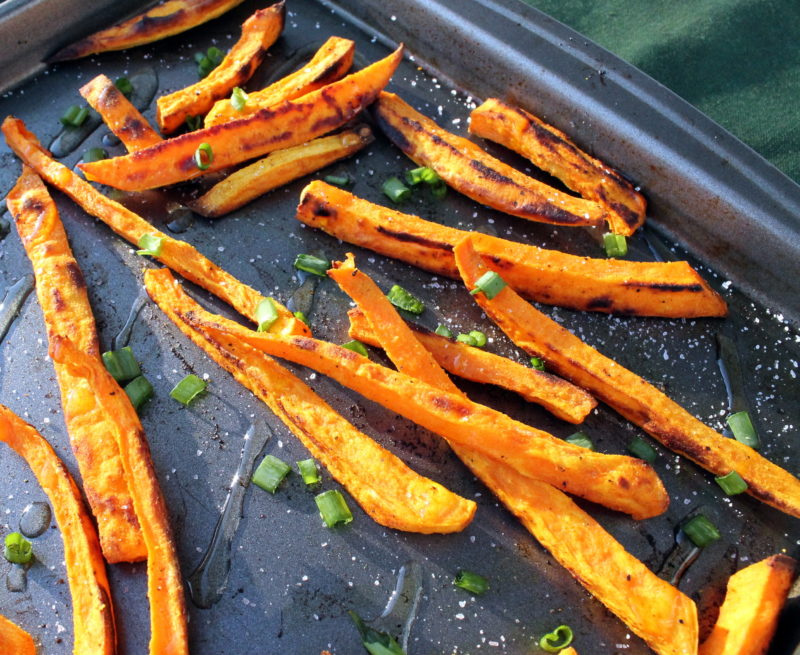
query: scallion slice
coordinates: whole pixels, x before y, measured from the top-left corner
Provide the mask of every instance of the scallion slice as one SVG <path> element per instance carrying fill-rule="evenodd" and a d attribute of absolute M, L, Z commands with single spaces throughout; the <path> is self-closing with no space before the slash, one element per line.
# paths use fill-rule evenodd
<path fill-rule="evenodd" d="M 102 353 L 102 360 L 105 367 L 112 376 L 118 382 L 126 382 L 135 378 L 142 374 L 138 363 L 134 356 L 131 348 L 127 346 L 121 349 Z"/>
<path fill-rule="evenodd" d="M 273 299 L 270 297 L 260 302 L 256 310 L 255 314 L 258 325 L 257 332 L 267 332 L 278 319 L 279 315 Z"/>
<path fill-rule="evenodd" d="M 411 194 L 410 189 L 404 185 L 398 177 L 394 176 L 385 181 L 382 187 L 383 192 L 394 202 L 397 203 L 403 202 L 409 198 Z"/>
<path fill-rule="evenodd" d="M 82 157 L 82 162 L 87 163 L 102 160 L 108 157 L 107 151 L 102 148 L 98 147 L 92 147 L 85 151 Z"/>
<path fill-rule="evenodd" d="M 560 625 L 552 632 L 545 635 L 539 640 L 539 647 L 548 652 L 556 653 L 569 646 L 573 640 L 573 631 L 568 625 Z"/>
<path fill-rule="evenodd" d="M 453 332 L 446 326 L 442 324 L 438 324 L 435 330 L 435 334 L 451 339 L 454 337 Z"/>
<path fill-rule="evenodd" d="M 201 170 L 206 170 L 210 167 L 214 160 L 214 156 L 211 145 L 206 142 L 202 142 L 197 148 L 194 155 L 194 159 L 197 167 Z"/>
<path fill-rule="evenodd" d="M 593 443 L 586 433 L 582 431 L 579 431 L 566 438 L 566 441 L 571 444 L 585 448 L 591 450 L 596 450 Z"/>
<path fill-rule="evenodd" d="M 467 344 L 465 345 L 476 347 L 477 343 L 476 339 L 470 334 L 461 333 L 457 335 L 456 340 L 457 342 Z"/>
<path fill-rule="evenodd" d="M 206 390 L 207 386 L 206 382 L 194 374 L 187 374 L 170 392 L 170 396 L 174 399 L 186 406 L 188 406 L 195 398 Z"/>
<path fill-rule="evenodd" d="M 274 494 L 280 484 L 290 471 L 291 467 L 280 459 L 272 455 L 266 455 L 255 471 L 252 477 L 252 482 L 264 490 Z"/>
<path fill-rule="evenodd" d="M 425 308 L 424 303 L 399 285 L 393 285 L 386 297 L 393 305 L 408 312 L 419 315 L 423 312 Z"/>
<path fill-rule="evenodd" d="M 156 257 L 160 256 L 162 250 L 164 238 L 162 236 L 146 233 L 140 237 L 138 242 L 139 250 L 136 251 L 136 254 L 142 256 L 146 255 Z"/>
<path fill-rule="evenodd" d="M 152 397 L 154 391 L 152 386 L 144 376 L 140 375 L 128 383 L 124 388 L 124 390 L 128 396 L 134 408 L 138 411 L 142 404 Z"/>
<path fill-rule="evenodd" d="M 211 47 L 204 53 L 200 52 L 195 54 L 195 60 L 198 65 L 198 74 L 201 78 L 205 77 L 221 63 L 224 57 L 223 51 L 216 47 Z"/>
<path fill-rule="evenodd" d="M 475 347 L 481 348 L 485 346 L 487 342 L 487 336 L 482 332 L 477 330 L 473 330 L 468 333 L 475 341 Z"/>
<path fill-rule="evenodd" d="M 682 530 L 696 546 L 703 548 L 720 539 L 721 535 L 715 525 L 702 514 L 698 514 L 688 521 L 682 526 Z"/>
<path fill-rule="evenodd" d="M 341 187 L 345 187 L 350 185 L 352 181 L 349 175 L 343 174 L 345 175 L 329 175 L 324 178 L 324 181 L 329 184 Z"/>
<path fill-rule="evenodd" d="M 321 480 L 318 468 L 314 459 L 310 457 L 309 459 L 298 461 L 296 463 L 300 474 L 304 482 L 308 486 L 313 486 L 319 484 Z"/>
<path fill-rule="evenodd" d="M 185 118 L 185 122 L 189 131 L 194 131 L 199 129 L 202 125 L 203 120 L 201 116 L 188 116 Z"/>
<path fill-rule="evenodd" d="M 395 639 L 386 633 L 380 632 L 365 624 L 361 618 L 353 611 L 349 611 L 348 613 L 358 629 L 363 645 L 370 655 L 406 655 Z"/>
<path fill-rule="evenodd" d="M 486 592 L 489 588 L 488 579 L 476 573 L 463 569 L 458 571 L 457 575 L 453 581 L 454 585 L 476 595 L 480 595 Z"/>
<path fill-rule="evenodd" d="M 490 300 L 497 296 L 500 291 L 508 285 L 506 283 L 500 275 L 493 271 L 487 271 L 476 281 L 475 288 L 469 294 L 474 295 L 482 293 Z"/>
<path fill-rule="evenodd" d="M 239 112 L 243 111 L 247 103 L 248 99 L 248 95 L 242 88 L 237 86 L 238 87 L 234 87 L 230 100 L 231 104 L 236 111 Z"/>
<path fill-rule="evenodd" d="M 123 76 L 116 79 L 114 83 L 117 89 L 126 97 L 130 97 L 134 89 L 133 85 L 128 78 Z"/>
<path fill-rule="evenodd" d="M 6 535 L 4 543 L 4 556 L 7 561 L 18 564 L 28 564 L 33 558 L 33 552 L 32 545 L 20 532 L 13 532 Z"/>
<path fill-rule="evenodd" d="M 546 370 L 546 366 L 544 360 L 540 358 L 536 357 L 531 357 L 530 361 L 531 367 L 535 369 L 543 372 Z"/>
<path fill-rule="evenodd" d="M 447 186 L 445 182 L 440 179 L 435 183 L 430 185 L 431 193 L 435 199 L 439 200 L 443 198 L 447 195 Z"/>
<path fill-rule="evenodd" d="M 627 446 L 628 451 L 633 455 L 653 465 L 658 455 L 656 450 L 648 443 L 639 437 L 635 437 Z"/>
<path fill-rule="evenodd" d="M 752 448 L 756 449 L 760 447 L 760 440 L 751 420 L 749 413 L 746 411 L 739 411 L 727 417 L 727 422 L 736 440 Z"/>
<path fill-rule="evenodd" d="M 331 266 L 331 262 L 329 260 L 308 254 L 298 254 L 294 262 L 294 268 L 303 271 L 322 277 L 326 277 L 327 273 Z"/>
<path fill-rule="evenodd" d="M 608 257 L 623 257 L 627 254 L 628 250 L 626 237 L 622 235 L 610 233 L 603 234 L 603 241 L 605 252 Z"/>
<path fill-rule="evenodd" d="M 215 46 L 211 46 L 207 51 L 207 55 L 215 67 L 221 63 L 224 58 L 225 54 L 221 49 Z"/>
<path fill-rule="evenodd" d="M 342 347 L 357 353 L 365 357 L 368 357 L 368 352 L 365 347 L 363 343 L 357 340 L 353 340 L 346 343 L 342 344 Z"/>
<path fill-rule="evenodd" d="M 353 520 L 353 516 L 341 492 L 337 490 L 329 490 L 319 494 L 314 498 L 323 520 L 327 527 L 332 528 L 339 525 L 344 525 L 349 523 Z"/>
<path fill-rule="evenodd" d="M 299 320 L 307 325 L 309 325 L 309 321 L 307 317 L 304 312 L 300 311 L 294 311 L 293 316 Z"/>
<path fill-rule="evenodd" d="M 740 494 L 746 491 L 748 487 L 748 485 L 742 477 L 735 471 L 733 471 L 723 476 L 715 477 L 715 480 L 718 484 L 728 496 Z"/>
<path fill-rule="evenodd" d="M 66 126 L 71 127 L 78 127 L 82 125 L 84 121 L 88 118 L 89 114 L 88 108 L 77 105 L 71 105 L 64 113 L 59 120 Z"/>

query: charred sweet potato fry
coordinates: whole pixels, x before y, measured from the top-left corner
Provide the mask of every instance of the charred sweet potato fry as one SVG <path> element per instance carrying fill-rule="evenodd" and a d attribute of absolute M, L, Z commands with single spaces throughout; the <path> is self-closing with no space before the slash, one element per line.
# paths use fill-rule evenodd
<path fill-rule="evenodd" d="M 206 258 L 188 243 L 177 240 L 158 230 L 138 215 L 100 193 L 67 167 L 54 160 L 27 129 L 21 120 L 9 116 L 3 123 L 2 129 L 9 146 L 23 162 L 32 168 L 45 180 L 69 196 L 87 212 L 103 221 L 114 231 L 135 246 L 144 234 L 151 234 L 162 238 L 162 249 L 158 259 L 184 277 L 204 288 L 229 304 L 243 315 L 257 323 L 256 310 L 265 297 L 238 280 Z M 296 319 L 284 306 L 274 302 L 280 316 L 270 329 L 309 335 L 309 329 L 303 322 Z"/>
<path fill-rule="evenodd" d="M 535 165 L 563 182 L 567 187 L 604 207 L 607 212 L 607 220 L 612 231 L 617 234 L 630 235 L 645 222 L 646 203 L 642 195 L 616 171 L 581 150 L 563 133 L 530 113 L 495 98 L 490 98 L 470 113 L 469 132 L 496 142 L 523 155 Z"/>
<path fill-rule="evenodd" d="M 797 563 L 793 558 L 778 554 L 740 570 L 729 578 L 725 598 L 713 631 L 700 647 L 699 655 L 764 655 L 767 651 L 776 628 L 779 614 L 785 602 L 793 580 Z"/>
<path fill-rule="evenodd" d="M 374 111 L 377 122 L 388 138 L 418 165 L 431 167 L 451 187 L 475 201 L 512 215 L 534 221 L 569 226 L 593 226 L 602 224 L 607 212 L 599 205 L 561 192 L 520 172 L 490 155 L 472 141 L 446 131 L 430 119 L 415 110 L 395 94 L 382 92 L 376 101 Z"/>
<path fill-rule="evenodd" d="M 36 280 L 36 291 L 43 312 L 48 338 L 67 337 L 89 356 L 100 359 L 95 324 L 82 273 L 72 253 L 54 202 L 40 178 L 28 166 L 23 166 L 23 173 L 7 197 L 7 204 L 33 268 Z M 147 555 L 133 505 L 128 483 L 121 466 L 119 449 L 115 441 L 105 438 L 115 417 L 106 415 L 92 403 L 88 380 L 75 376 L 66 368 L 55 363 L 67 431 L 80 471 L 86 496 L 97 523 L 103 553 L 108 563 L 140 561 Z"/>
<path fill-rule="evenodd" d="M 728 312 L 725 302 L 686 262 L 648 263 L 581 257 L 472 232 L 475 249 L 515 288 L 531 300 L 576 309 L 629 315 L 675 317 L 723 316 Z M 452 251 L 455 246 L 468 232 L 440 225 L 369 202 L 321 181 L 312 181 L 302 192 L 296 216 L 303 223 L 323 230 L 339 239 L 409 263 L 434 273 L 459 279 Z"/>
<path fill-rule="evenodd" d="M 241 109 L 235 109 L 229 99 L 218 100 L 205 117 L 204 126 L 208 127 L 248 116 L 261 109 L 270 107 L 286 100 L 292 100 L 321 88 L 343 77 L 351 67 L 356 44 L 351 40 L 333 36 L 328 39 L 309 62 L 299 70 L 281 79 L 261 90 L 248 93 L 247 101 Z"/>
<path fill-rule="evenodd" d="M 572 445 L 487 407 L 474 403 L 458 394 L 441 391 L 405 374 L 383 367 L 352 351 L 334 344 L 306 337 L 277 335 L 254 332 L 222 317 L 211 319 L 191 316 L 190 323 L 221 338 L 234 337 L 264 352 L 312 368 L 391 410 L 442 436 L 455 445 L 466 447 L 514 467 L 524 475 L 545 481 L 563 490 L 639 518 L 655 516 L 666 509 L 668 498 L 660 480 L 651 468 L 639 460 L 625 456 L 600 454 Z"/>
<path fill-rule="evenodd" d="M 185 31 L 219 16 L 240 4 L 244 0 L 167 0 L 145 12 L 107 29 L 96 33 L 62 49 L 48 59 L 49 62 L 69 60 L 107 51 L 121 50 L 153 42 Z"/>
<path fill-rule="evenodd" d="M 0 652 L 7 653 L 11 653 L 15 655 L 36 655 L 36 647 L 31 635 L 5 617 L 0 614 Z"/>
<path fill-rule="evenodd" d="M 429 351 L 439 365 L 451 374 L 476 382 L 496 385 L 514 392 L 529 401 L 540 405 L 562 420 L 576 424 L 581 423 L 597 403 L 590 394 L 561 378 L 521 364 L 505 357 L 440 336 L 416 324 L 408 323 L 409 327 L 418 341 Z M 360 309 L 355 308 L 347 312 L 350 322 L 349 337 L 376 347 L 381 347 L 371 326 Z"/>
<path fill-rule="evenodd" d="M 349 156 L 358 151 L 373 140 L 372 132 L 366 124 L 337 134 L 319 138 L 302 145 L 273 152 L 265 158 L 236 171 L 215 185 L 190 205 L 194 211 L 206 217 L 215 218 L 230 212 L 248 203 L 263 194 L 307 174 L 318 170 L 333 162 Z"/>
<path fill-rule="evenodd" d="M 147 592 L 150 605 L 150 655 L 188 655 L 188 639 L 183 584 L 165 502 L 153 467 L 148 444 L 137 414 L 127 396 L 98 358 L 90 356 L 80 350 L 67 338 L 56 337 L 51 341 L 50 354 L 54 361 L 68 369 L 73 376 L 88 380 L 93 404 L 115 420 L 108 424 L 107 438 L 115 440 L 119 447 L 120 459 L 126 478 L 131 481 L 130 488 L 134 509 L 140 525 L 147 552 Z"/>
<path fill-rule="evenodd" d="M 80 89 L 81 94 L 92 108 L 99 113 L 108 127 L 122 142 L 130 152 L 146 148 L 162 141 L 160 136 L 149 123 L 107 76 L 100 74 Z"/>
<path fill-rule="evenodd" d="M 793 516 L 800 517 L 800 480 L 739 441 L 726 438 L 704 424 L 639 376 L 604 356 L 523 300 L 509 285 L 490 300 L 482 292 L 473 296 L 490 318 L 520 347 L 531 354 L 543 358 L 556 373 L 583 387 L 666 446 L 719 476 L 735 471 L 748 483 L 748 493 L 760 500 Z M 456 261 L 467 288 L 473 290 L 477 279 L 492 267 L 472 247 L 471 237 L 466 237 L 453 249 Z"/>
<path fill-rule="evenodd" d="M 284 1 L 281 1 L 265 9 L 258 10 L 243 23 L 241 36 L 221 62 L 208 76 L 194 84 L 157 99 L 157 123 L 164 134 L 172 133 L 185 124 L 186 117 L 206 115 L 216 101 L 229 95 L 234 87 L 243 85 L 251 77 L 283 30 L 285 15 Z"/>
<path fill-rule="evenodd" d="M 423 533 L 448 533 L 462 530 L 471 520 L 475 511 L 475 504 L 454 494 L 435 482 L 415 473 L 398 458 L 355 428 L 328 405 L 304 383 L 269 357 L 233 337 L 220 338 L 192 324 L 191 317 L 201 316 L 214 319 L 181 290 L 167 269 L 146 271 L 145 286 L 151 297 L 180 330 L 222 367 L 269 406 L 310 451 L 352 495 L 367 514 L 380 524 L 393 529 Z"/>
<path fill-rule="evenodd" d="M 90 517 L 83 504 L 80 492 L 65 466 L 45 439 L 32 427 L 3 405 L 0 405 L 0 440 L 8 445 L 27 462 L 49 500 L 57 523 L 62 533 L 66 571 L 72 602 L 73 624 L 73 652 L 77 655 L 113 655 L 116 651 L 116 635 L 113 609 L 109 585 L 97 535 Z M 4 646 L 7 638 L 16 638 L 0 616 L 0 646 Z M 26 653 L 13 648 L 1 648 L 2 653 Z M 31 647 L 33 642 L 20 637 L 23 647 Z"/>
<path fill-rule="evenodd" d="M 286 101 L 270 108 L 262 109 L 248 117 L 188 133 L 126 156 L 80 164 L 87 179 L 125 190 L 134 191 L 159 187 L 195 178 L 268 153 L 303 143 L 336 129 L 351 119 L 373 101 L 382 88 L 388 83 L 402 57 L 403 49 L 401 45 L 394 53 L 353 74 L 293 101 Z M 204 168 L 199 168 L 195 158 L 201 144 L 206 144 L 211 152 Z"/>

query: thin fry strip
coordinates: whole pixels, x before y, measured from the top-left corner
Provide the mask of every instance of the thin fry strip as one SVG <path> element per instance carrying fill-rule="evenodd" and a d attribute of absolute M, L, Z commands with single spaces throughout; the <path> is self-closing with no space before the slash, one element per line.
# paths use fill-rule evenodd
<path fill-rule="evenodd" d="M 187 117 L 204 115 L 213 106 L 216 101 L 229 95 L 234 87 L 243 85 L 251 77 L 266 55 L 267 50 L 274 44 L 284 27 L 285 11 L 284 2 L 282 1 L 265 9 L 258 10 L 244 22 L 240 39 L 234 45 L 218 66 L 203 79 L 194 84 L 157 99 L 156 103 L 157 111 L 156 115 L 158 124 L 163 133 L 171 133 L 183 126 Z"/>
<path fill-rule="evenodd" d="M 727 312 L 726 302 L 685 262 L 648 263 L 581 257 L 472 232 L 476 250 L 501 273 L 506 281 L 525 296 L 538 302 L 583 310 L 630 315 L 675 317 L 724 316 Z M 339 239 L 406 262 L 437 274 L 459 279 L 452 250 L 468 232 L 426 221 L 420 218 L 374 204 L 321 181 L 312 181 L 302 192 L 296 216 L 303 223 L 321 229 Z"/>
<path fill-rule="evenodd" d="M 56 337 L 51 342 L 50 354 L 54 361 L 64 366 L 75 376 L 88 380 L 94 401 L 100 409 L 116 419 L 109 426 L 110 432 L 107 436 L 118 443 L 124 475 L 133 482 L 130 487 L 135 512 L 140 524 L 147 551 L 147 590 L 150 607 L 150 640 L 149 651 L 151 655 L 188 655 L 188 639 L 183 584 L 175 546 L 169 524 L 169 516 L 152 463 L 148 443 L 136 412 L 125 393 L 97 358 L 91 357 L 80 350 L 67 338 Z"/>
<path fill-rule="evenodd" d="M 662 513 L 668 504 L 668 497 L 658 476 L 642 461 L 631 457 L 596 453 L 560 440 L 547 433 L 528 426 L 490 408 L 474 403 L 458 394 L 441 391 L 416 379 L 374 363 L 367 358 L 340 346 L 306 337 L 257 333 L 219 316 L 211 318 L 193 315 L 188 318 L 192 325 L 224 337 L 234 337 L 268 354 L 310 367 L 391 410 L 442 436 L 452 443 L 469 448 L 514 467 L 524 475 L 545 481 L 563 490 L 639 518 L 646 518 Z"/>
<path fill-rule="evenodd" d="M 244 0 L 168 0 L 113 27 L 100 31 L 64 48 L 47 59 L 48 63 L 78 58 L 98 53 L 129 48 L 149 43 L 183 32 L 217 17 L 240 4 Z"/>
<path fill-rule="evenodd" d="M 728 439 L 705 425 L 645 380 L 600 353 L 524 301 L 511 287 L 507 286 L 490 300 L 482 292 L 473 296 L 481 307 L 519 347 L 533 355 L 544 358 L 555 372 L 590 391 L 598 398 L 672 450 L 687 457 L 720 477 L 735 470 L 748 484 L 748 493 L 768 504 L 793 516 L 800 517 L 800 480 L 737 440 Z M 490 268 L 471 245 L 471 237 L 466 237 L 453 251 L 467 289 L 473 289 L 478 278 Z"/>
<path fill-rule="evenodd" d="M 645 221 L 646 202 L 641 194 L 616 171 L 597 159 L 590 156 L 575 145 L 567 135 L 528 112 L 495 98 L 490 98 L 470 113 L 469 133 L 494 141 L 519 153 L 530 160 L 533 164 L 562 181 L 567 187 L 606 208 L 608 213 L 607 219 L 612 231 L 617 234 L 632 235 Z"/>
<path fill-rule="evenodd" d="M 36 291 L 43 312 L 48 338 L 69 337 L 86 355 L 99 359 L 99 349 L 95 324 L 82 273 L 72 253 L 54 202 L 40 178 L 28 166 L 23 166 L 23 172 L 7 199 L 8 208 L 13 218 L 36 277 Z M 55 363 L 65 421 L 71 444 L 81 475 L 84 491 L 97 523 L 103 553 L 108 563 L 140 561 L 146 557 L 146 551 L 133 505 L 128 483 L 121 466 L 119 449 L 115 441 L 105 438 L 115 417 L 104 414 L 92 403 L 88 380 L 73 375 L 69 369 Z"/>
<path fill-rule="evenodd" d="M 475 201 L 512 215 L 533 221 L 568 226 L 595 226 L 603 223 L 607 211 L 596 203 L 563 193 L 520 172 L 490 155 L 472 141 L 446 131 L 430 119 L 415 110 L 394 93 L 381 92 L 375 104 L 375 114 L 378 124 L 390 140 L 418 165 L 431 167 L 451 187 Z"/>
<path fill-rule="evenodd" d="M 258 91 L 249 92 L 247 101 L 241 109 L 235 109 L 228 99 L 218 100 L 205 117 L 204 126 L 208 127 L 245 117 L 254 113 L 261 109 L 270 107 L 286 100 L 292 100 L 321 88 L 342 78 L 351 67 L 356 43 L 348 39 L 332 36 L 320 48 L 309 62 L 299 70 Z"/>
<path fill-rule="evenodd" d="M 162 141 L 161 137 L 144 117 L 107 76 L 101 74 L 79 89 L 80 93 L 92 108 L 99 113 L 112 133 L 116 135 L 130 152 L 149 147 Z"/>
<path fill-rule="evenodd" d="M 301 144 L 331 131 L 346 123 L 373 101 L 382 88 L 388 83 L 401 60 L 403 49 L 402 45 L 389 56 L 359 71 L 300 98 L 263 109 L 248 117 L 184 134 L 143 150 L 115 158 L 79 164 L 87 179 L 128 191 L 146 190 L 192 179 L 274 151 Z M 195 159 L 198 148 L 205 143 L 213 154 L 213 161 L 208 161 L 208 166 L 201 169 Z"/>
<path fill-rule="evenodd" d="M 90 517 L 83 504 L 79 490 L 66 468 L 48 443 L 33 427 L 26 423 L 5 406 L 0 405 L 0 440 L 8 445 L 27 462 L 49 500 L 57 523 L 62 533 L 66 571 L 72 602 L 73 624 L 73 651 L 75 655 L 113 655 L 116 650 L 116 637 L 114 615 L 109 585 L 97 535 Z M 15 653 L 18 651 L 2 649 L 4 653 Z"/>
<path fill-rule="evenodd" d="M 448 372 L 471 381 L 500 386 L 518 394 L 527 400 L 540 405 L 562 420 L 576 424 L 581 423 L 597 403 L 592 396 L 580 388 L 556 376 L 518 363 L 510 359 L 435 334 L 416 324 L 407 323 L 416 338 L 431 353 L 438 364 Z M 360 309 L 355 308 L 348 311 L 350 322 L 349 336 L 376 347 L 381 347 L 371 326 Z"/>
<path fill-rule="evenodd" d="M 206 217 L 215 218 L 230 212 L 250 202 L 259 196 L 298 178 L 322 168 L 331 163 L 349 156 L 358 151 L 374 139 L 369 127 L 363 125 L 337 134 L 319 138 L 302 145 L 273 152 L 265 158 L 236 171 L 215 185 L 199 198 L 189 205 L 194 211 Z"/>
<path fill-rule="evenodd" d="M 187 279 L 199 285 L 229 304 L 239 312 L 254 322 L 258 322 L 256 311 L 259 305 L 266 298 L 219 267 L 201 254 L 189 243 L 177 240 L 165 233 L 159 231 L 138 215 L 100 193 L 67 167 L 54 160 L 27 129 L 23 121 L 9 116 L 3 123 L 2 129 L 9 146 L 23 162 L 32 168 L 45 180 L 69 196 L 88 213 L 100 219 L 116 233 L 136 246 L 144 234 L 156 235 L 162 239 L 162 250 L 157 259 Z M 303 322 L 296 319 L 286 308 L 276 301 L 275 306 L 280 316 L 270 329 L 277 331 L 309 335 L 309 329 Z"/>
<path fill-rule="evenodd" d="M 8 619 L 0 614 L 0 652 L 7 653 L 11 653 L 15 655 L 36 655 L 36 647 L 31 635 Z"/>
<path fill-rule="evenodd" d="M 167 269 L 146 271 L 145 286 L 152 299 L 186 336 L 260 399 L 279 417 L 308 449 L 352 495 L 367 514 L 380 524 L 393 529 L 422 533 L 448 533 L 462 530 L 471 521 L 476 508 L 475 503 L 460 497 L 433 481 L 417 474 L 395 456 L 358 430 L 337 413 L 305 384 L 269 357 L 234 338 L 221 339 L 189 323 L 192 315 L 209 315 L 183 292 Z"/>

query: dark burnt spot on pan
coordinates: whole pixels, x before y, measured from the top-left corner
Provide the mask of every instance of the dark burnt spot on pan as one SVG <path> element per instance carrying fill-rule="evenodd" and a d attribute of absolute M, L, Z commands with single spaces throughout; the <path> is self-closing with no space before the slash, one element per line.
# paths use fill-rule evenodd
<path fill-rule="evenodd" d="M 516 210 L 522 213 L 543 217 L 555 223 L 567 225 L 572 225 L 576 224 L 581 225 L 587 224 L 587 219 L 582 216 L 579 216 L 563 209 L 544 202 L 545 203 L 527 203 L 517 206 Z"/>
<path fill-rule="evenodd" d="M 588 310 L 611 309 L 613 306 L 613 300 L 608 296 L 599 296 L 593 298 L 588 301 L 586 305 L 586 309 Z"/>
<path fill-rule="evenodd" d="M 66 269 L 67 273 L 75 287 L 82 289 L 86 289 L 86 285 L 84 277 L 79 267 L 76 262 L 71 261 L 66 264 Z"/>
<path fill-rule="evenodd" d="M 339 77 L 343 63 L 341 59 L 338 59 L 329 65 L 314 77 L 313 81 L 317 83 L 329 83 L 335 80 Z"/>
<path fill-rule="evenodd" d="M 633 227 L 639 222 L 639 214 L 633 211 L 625 205 L 617 202 L 609 203 L 609 207 L 615 211 L 623 220 L 628 226 Z"/>
<path fill-rule="evenodd" d="M 375 117 L 379 126 L 387 138 L 396 146 L 405 152 L 409 152 L 412 148 L 410 143 L 402 133 L 390 123 L 384 117 L 381 111 L 375 111 Z"/>
<path fill-rule="evenodd" d="M 315 339 L 299 336 L 292 338 L 292 343 L 299 348 L 310 352 L 314 352 L 319 350 L 319 343 Z"/>
<path fill-rule="evenodd" d="M 629 489 L 631 485 L 629 481 L 624 477 L 619 477 L 618 482 L 619 486 L 623 489 Z"/>
<path fill-rule="evenodd" d="M 29 196 L 24 199 L 22 207 L 27 212 L 31 212 L 39 214 L 44 212 L 45 206 L 43 202 L 38 198 Z"/>
<path fill-rule="evenodd" d="M 136 139 L 143 137 L 146 129 L 144 123 L 136 117 L 128 116 L 119 131 L 131 136 L 131 138 Z"/>
<path fill-rule="evenodd" d="M 682 292 L 699 293 L 703 292 L 703 286 L 697 283 L 691 284 L 674 284 L 651 282 L 628 281 L 621 283 L 626 287 L 646 289 L 650 289 L 655 291 L 675 293 Z"/>
<path fill-rule="evenodd" d="M 185 13 L 185 9 L 180 9 L 172 13 L 162 16 L 151 16 L 145 15 L 138 22 L 134 23 L 132 31 L 134 34 L 147 35 L 160 30 L 167 26 L 170 26 L 178 23 L 182 20 Z"/>
<path fill-rule="evenodd" d="M 52 290 L 52 294 L 54 305 L 55 311 L 62 311 L 66 308 L 66 304 L 60 291 L 57 287 Z"/>
<path fill-rule="evenodd" d="M 463 418 L 472 414 L 471 410 L 463 404 L 454 400 L 449 397 L 438 395 L 431 396 L 431 403 L 435 406 L 447 412 L 456 414 Z"/>
<path fill-rule="evenodd" d="M 337 210 L 330 204 L 310 194 L 306 194 L 302 199 L 298 207 L 298 212 L 303 211 L 308 211 L 314 217 L 326 218 L 330 217 L 334 218 L 337 217 Z"/>
<path fill-rule="evenodd" d="M 413 243 L 434 249 L 443 251 L 452 252 L 454 247 L 452 244 L 433 240 L 411 233 L 391 230 L 380 225 L 376 228 L 378 232 L 395 240 L 407 243 Z"/>
<path fill-rule="evenodd" d="M 477 171 L 481 176 L 495 183 L 517 186 L 511 179 L 499 173 L 482 162 L 476 159 L 472 159 L 469 163 L 470 167 Z"/>
<path fill-rule="evenodd" d="M 98 104 L 105 108 L 115 108 L 120 102 L 120 98 L 122 95 L 119 91 L 116 86 L 112 85 L 104 88 L 101 93 L 98 99 Z"/>
<path fill-rule="evenodd" d="M 514 263 L 508 260 L 496 255 L 492 255 L 489 259 L 496 268 L 505 269 L 509 269 L 514 267 Z"/>

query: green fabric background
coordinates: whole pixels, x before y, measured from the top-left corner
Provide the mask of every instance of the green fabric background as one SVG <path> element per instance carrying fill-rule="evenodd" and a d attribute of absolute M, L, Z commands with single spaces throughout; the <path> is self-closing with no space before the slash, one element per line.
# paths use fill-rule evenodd
<path fill-rule="evenodd" d="M 800 183 L 800 0 L 601 0 L 524 0 L 530 4 L 571 27 L 650 75 L 705 113 L 769 160 L 796 181 Z"/>

